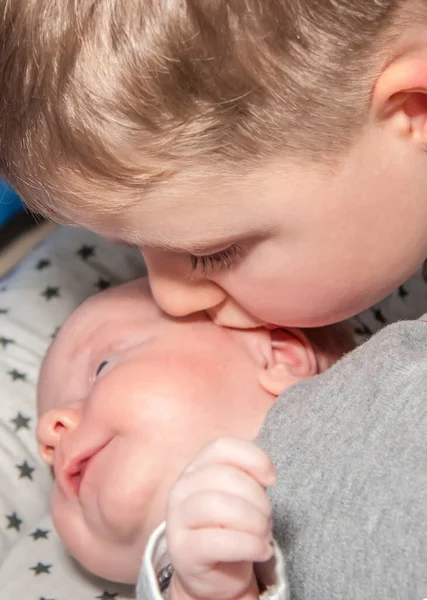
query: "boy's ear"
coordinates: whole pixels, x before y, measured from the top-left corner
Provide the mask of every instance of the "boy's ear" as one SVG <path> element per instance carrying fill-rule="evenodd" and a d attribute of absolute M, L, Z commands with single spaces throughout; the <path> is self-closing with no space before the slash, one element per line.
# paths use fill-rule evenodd
<path fill-rule="evenodd" d="M 318 367 L 315 353 L 312 346 L 306 336 L 299 329 L 277 329 L 271 331 L 271 357 L 260 373 L 259 378 L 260 385 L 267 391 L 274 395 L 278 395 L 285 389 L 291 385 L 305 378 L 310 377 L 318 373 Z"/>
<path fill-rule="evenodd" d="M 387 119 L 394 124 L 399 134 L 415 141 L 421 145 L 423 150 L 427 150 L 427 55 L 413 55 L 409 54 L 390 64 L 379 77 L 373 91 L 372 105 L 376 119 L 383 121 Z"/>

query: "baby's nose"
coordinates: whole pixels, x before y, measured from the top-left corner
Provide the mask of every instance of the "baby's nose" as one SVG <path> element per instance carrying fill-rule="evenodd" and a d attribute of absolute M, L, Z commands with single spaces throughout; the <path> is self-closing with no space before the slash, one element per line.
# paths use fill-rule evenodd
<path fill-rule="evenodd" d="M 54 409 L 45 413 L 40 419 L 37 426 L 36 433 L 38 444 L 39 453 L 43 461 L 49 465 L 53 465 L 54 459 L 54 454 L 58 443 L 63 435 L 75 430 L 80 423 L 81 417 L 81 412 L 79 408 L 68 408 L 64 409 Z"/>

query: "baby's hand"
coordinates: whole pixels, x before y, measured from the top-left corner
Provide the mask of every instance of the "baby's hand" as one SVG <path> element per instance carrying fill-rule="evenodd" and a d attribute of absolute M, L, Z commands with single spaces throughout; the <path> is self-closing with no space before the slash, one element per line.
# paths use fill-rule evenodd
<path fill-rule="evenodd" d="M 205 447 L 183 473 L 171 491 L 167 510 L 166 533 L 169 552 L 174 571 L 170 588 L 172 600 L 179 600 L 188 598 L 221 600 L 259 598 L 259 592 L 253 568 L 253 562 L 263 562 L 272 557 L 272 506 L 264 488 L 275 483 L 275 470 L 268 456 L 252 442 L 235 438 L 221 438 Z"/>

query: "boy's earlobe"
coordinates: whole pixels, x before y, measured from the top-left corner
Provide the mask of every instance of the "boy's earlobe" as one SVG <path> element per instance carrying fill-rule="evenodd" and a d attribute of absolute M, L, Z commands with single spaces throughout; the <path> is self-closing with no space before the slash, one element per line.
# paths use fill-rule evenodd
<path fill-rule="evenodd" d="M 379 77 L 374 89 L 372 101 L 372 107 L 376 120 L 381 121 L 387 120 L 392 121 L 399 135 L 403 135 L 421 144 L 423 149 L 427 149 L 427 56 L 415 56 L 409 55 L 399 59 L 387 67 Z"/>
<path fill-rule="evenodd" d="M 271 331 L 272 357 L 270 363 L 265 365 L 264 369 L 260 372 L 259 381 L 261 386 L 272 394 L 278 395 L 287 387 L 305 378 L 310 377 L 318 373 L 318 367 L 315 353 L 312 346 L 305 335 L 299 329 L 277 329 Z"/>

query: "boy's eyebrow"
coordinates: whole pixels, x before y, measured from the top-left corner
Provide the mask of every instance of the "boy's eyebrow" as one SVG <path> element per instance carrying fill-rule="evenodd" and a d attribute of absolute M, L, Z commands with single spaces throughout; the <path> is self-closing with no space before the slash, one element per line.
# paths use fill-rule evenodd
<path fill-rule="evenodd" d="M 126 244 L 133 247 L 142 248 L 146 247 L 151 249 L 155 249 L 178 253 L 193 253 L 202 252 L 213 253 L 227 247 L 232 243 L 238 243 L 238 236 L 234 236 L 232 241 L 228 238 L 223 238 L 211 239 L 205 241 L 201 240 L 196 240 L 193 242 L 185 242 L 181 245 L 174 242 L 169 242 L 167 239 L 162 241 L 158 240 L 150 242 L 143 240 L 137 236 L 126 236 L 125 239 L 112 235 L 114 236 L 107 235 L 106 237 L 111 241 L 117 243 Z"/>
<path fill-rule="evenodd" d="M 156 250 L 160 250 L 177 253 L 182 253 L 195 254 L 199 253 L 210 254 L 223 250 L 232 245 L 246 244 L 251 244 L 262 241 L 268 233 L 258 226 L 254 224 L 251 228 L 246 227 L 238 232 L 235 227 L 229 231 L 217 230 L 212 232 L 209 238 L 200 237 L 193 240 L 189 240 L 182 236 L 182 242 L 178 239 L 156 236 L 151 237 L 142 235 L 137 232 L 122 230 L 122 236 L 115 233 L 109 234 L 105 233 L 104 236 L 114 242 L 124 244 L 141 249 L 147 248 Z M 196 238 L 197 232 L 194 233 Z"/>

